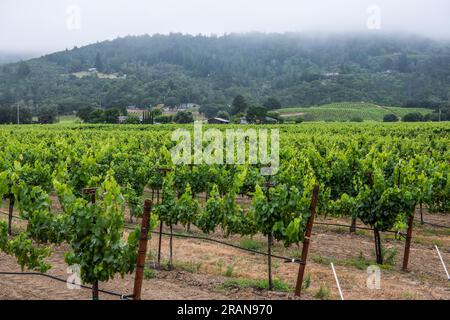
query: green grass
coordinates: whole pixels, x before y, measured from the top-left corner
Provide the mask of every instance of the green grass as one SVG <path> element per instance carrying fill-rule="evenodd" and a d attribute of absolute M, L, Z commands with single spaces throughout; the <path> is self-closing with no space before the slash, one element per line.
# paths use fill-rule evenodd
<path fill-rule="evenodd" d="M 229 267 L 228 265 L 224 274 L 224 276 L 228 277 L 232 277 L 234 274 L 234 265 L 229 265 Z"/>
<path fill-rule="evenodd" d="M 148 279 L 152 279 L 156 277 L 156 271 L 154 269 L 146 268 L 145 267 L 144 274 L 144 278 L 148 280 Z"/>
<path fill-rule="evenodd" d="M 59 124 L 64 124 L 62 125 L 69 124 L 74 124 L 81 120 L 80 119 L 74 115 L 63 115 L 59 117 Z"/>
<path fill-rule="evenodd" d="M 319 254 L 311 254 L 311 259 L 314 263 L 328 265 L 332 262 L 336 262 L 332 259 L 331 259 L 324 257 Z"/>
<path fill-rule="evenodd" d="M 361 251 L 360 254 L 355 258 L 353 258 L 347 259 L 339 263 L 340 264 L 347 266 L 351 266 L 356 268 L 360 270 L 364 270 L 369 266 L 374 264 L 374 262 L 367 259 L 365 257 Z"/>
<path fill-rule="evenodd" d="M 268 290 L 269 286 L 267 279 L 263 280 L 257 280 L 241 278 L 236 279 L 226 279 L 222 285 L 222 289 L 231 289 L 236 288 L 243 289 L 247 289 L 251 288 L 259 290 Z M 285 292 L 290 292 L 293 288 L 286 283 L 279 279 L 275 278 L 273 281 L 273 287 L 274 291 Z"/>
<path fill-rule="evenodd" d="M 329 291 L 328 287 L 321 285 L 319 289 L 315 295 L 316 298 L 322 300 L 329 300 L 331 296 L 330 293 L 330 289 Z"/>
<path fill-rule="evenodd" d="M 402 293 L 402 298 L 405 300 L 415 300 L 416 295 L 417 294 L 411 291 L 407 290 Z"/>
<path fill-rule="evenodd" d="M 342 102 L 344 103 L 334 103 L 325 105 L 299 108 L 288 108 L 277 110 L 287 121 L 293 120 L 299 116 L 298 114 L 303 113 L 303 118 L 307 121 L 352 121 L 352 119 L 360 118 L 366 121 L 383 121 L 384 115 L 393 113 L 402 118 L 406 113 L 418 112 L 425 115 L 432 112 L 429 109 L 417 108 L 385 107 L 369 103 Z"/>
<path fill-rule="evenodd" d="M 242 240 L 241 238 L 240 245 L 241 247 L 250 250 L 260 250 L 262 246 L 260 242 L 257 241 L 250 238 L 243 238 Z"/>

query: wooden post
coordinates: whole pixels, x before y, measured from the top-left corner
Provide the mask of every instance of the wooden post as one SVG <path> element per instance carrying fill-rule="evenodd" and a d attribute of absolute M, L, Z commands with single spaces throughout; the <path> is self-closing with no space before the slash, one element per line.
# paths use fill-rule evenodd
<path fill-rule="evenodd" d="M 383 264 L 383 256 L 381 246 L 381 240 L 380 233 L 378 229 L 374 228 L 374 236 L 375 248 L 376 260 L 377 264 Z"/>
<path fill-rule="evenodd" d="M 158 250 L 157 263 L 157 268 L 160 269 L 161 267 L 161 259 L 162 235 L 163 227 L 163 223 L 160 219 L 159 236 Z"/>
<path fill-rule="evenodd" d="M 97 188 L 85 188 L 84 190 L 83 188 L 83 193 L 89 195 L 90 195 L 90 199 L 92 204 L 95 204 L 96 202 L 96 194 Z"/>
<path fill-rule="evenodd" d="M 313 191 L 310 208 L 310 217 L 308 218 L 305 235 L 302 248 L 301 259 L 297 280 L 295 291 L 295 296 L 300 297 L 303 283 L 304 272 L 306 267 L 306 262 L 308 254 L 309 247 L 311 234 L 315 217 L 318 198 L 319 190 L 319 186 L 315 184 Z"/>
<path fill-rule="evenodd" d="M 145 263 L 146 254 L 147 250 L 148 236 L 150 225 L 150 218 L 152 207 L 152 200 L 145 200 L 144 205 L 144 211 L 142 220 L 141 225 L 139 248 L 136 267 L 135 282 L 134 281 L 133 300 L 141 300 L 141 294 Z"/>
<path fill-rule="evenodd" d="M 98 280 L 95 280 L 92 288 L 92 300 L 99 300 L 99 284 Z"/>
<path fill-rule="evenodd" d="M 408 267 L 410 248 L 411 244 L 413 227 L 414 217 L 414 210 L 413 212 L 409 218 L 408 227 L 405 245 L 403 262 L 403 266 L 402 270 L 405 271 L 409 270 L 408 269 Z"/>
<path fill-rule="evenodd" d="M 423 215 L 423 205 L 421 201 L 420 206 L 420 212 L 421 222 L 422 226 L 424 224 Z"/>
<path fill-rule="evenodd" d="M 350 229 L 350 233 L 355 233 L 356 231 L 356 222 L 357 222 L 356 218 L 352 217 L 352 219 Z"/>
<path fill-rule="evenodd" d="M 12 233 L 12 227 L 13 211 L 15 200 L 14 196 L 12 193 L 9 198 L 9 204 L 8 221 L 8 233 L 11 237 Z"/>

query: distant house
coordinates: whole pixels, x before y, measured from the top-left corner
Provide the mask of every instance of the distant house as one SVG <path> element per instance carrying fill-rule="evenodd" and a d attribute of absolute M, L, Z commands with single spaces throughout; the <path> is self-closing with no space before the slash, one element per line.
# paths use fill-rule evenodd
<path fill-rule="evenodd" d="M 118 118 L 118 122 L 119 124 L 124 123 L 127 119 L 129 117 L 125 116 L 119 116 Z"/>
<path fill-rule="evenodd" d="M 241 117 L 240 120 L 240 124 L 248 124 L 248 122 L 246 118 L 247 117 Z"/>
<path fill-rule="evenodd" d="M 95 68 L 90 68 L 89 67 L 88 72 L 92 73 L 96 73 L 97 71 L 97 69 Z"/>
<path fill-rule="evenodd" d="M 265 119 L 265 123 L 272 124 L 274 124 L 278 123 L 278 120 L 274 118 L 270 117 L 266 117 Z"/>
<path fill-rule="evenodd" d="M 231 122 L 228 120 L 216 117 L 214 118 L 208 119 L 208 124 L 228 124 Z"/>
<path fill-rule="evenodd" d="M 184 104 L 179 104 L 181 105 L 177 106 L 177 109 L 183 110 L 185 109 L 189 109 L 194 107 L 197 105 L 194 103 L 182 103 Z"/>

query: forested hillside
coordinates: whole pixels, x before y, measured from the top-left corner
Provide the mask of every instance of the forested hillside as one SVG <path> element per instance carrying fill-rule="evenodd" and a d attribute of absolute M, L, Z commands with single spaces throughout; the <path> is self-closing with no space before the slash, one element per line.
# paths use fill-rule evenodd
<path fill-rule="evenodd" d="M 450 44 L 417 37 L 393 35 L 355 35 L 309 36 L 297 34 L 235 34 L 218 37 L 196 36 L 173 34 L 121 38 L 63 51 L 24 62 L 0 66 L 0 105 L 9 106 L 19 102 L 35 110 L 41 106 L 57 106 L 61 112 L 69 112 L 82 106 L 121 107 L 132 105 L 144 107 L 160 103 L 172 105 L 191 102 L 203 105 L 228 105 L 236 95 L 242 94 L 255 104 L 261 103 L 269 97 L 274 97 L 280 101 L 283 107 L 298 106 L 307 106 L 345 101 L 364 101 L 382 105 L 420 107 L 431 107 L 448 101 L 450 97 Z M 98 73 L 87 72 L 91 68 L 97 68 Z"/>

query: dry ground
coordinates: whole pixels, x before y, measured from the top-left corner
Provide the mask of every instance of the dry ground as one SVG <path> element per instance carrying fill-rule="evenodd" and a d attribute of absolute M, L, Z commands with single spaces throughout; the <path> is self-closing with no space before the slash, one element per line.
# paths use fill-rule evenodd
<path fill-rule="evenodd" d="M 383 234 L 383 245 L 392 257 L 393 265 L 382 266 L 381 275 L 381 289 L 367 289 L 367 266 L 373 263 L 374 257 L 373 239 L 371 231 L 360 230 L 355 234 L 349 234 L 348 228 L 315 225 L 305 274 L 310 280 L 310 285 L 303 293 L 302 299 L 338 299 L 339 296 L 329 263 L 334 262 L 345 299 L 450 299 L 450 283 L 447 279 L 434 248 L 435 244 L 439 246 L 447 265 L 450 260 L 450 230 L 422 225 L 416 219 L 408 273 L 401 271 L 404 240 L 398 240 L 391 234 Z M 263 280 L 267 278 L 267 270 L 266 257 L 242 251 L 238 249 L 210 242 L 194 239 L 174 238 L 174 257 L 175 271 L 160 270 L 155 272 L 155 277 L 144 281 L 142 299 L 292 299 L 291 288 L 286 292 L 269 292 L 255 288 L 243 288 L 241 279 Z M 0 299 L 90 299 L 90 291 L 85 289 L 75 290 L 67 289 L 66 284 L 38 276 L 20 276 L 0 275 Z M 273 259 L 273 276 L 289 287 L 294 286 L 299 265 Z M 68 249 L 66 246 L 54 247 L 50 262 L 53 267 L 48 273 L 64 278 L 68 276 L 63 256 Z M 132 294 L 134 275 L 128 275 L 123 279 L 118 277 L 107 283 L 101 283 L 99 288 L 126 294 Z M 212 237 L 232 243 L 262 250 L 266 250 L 266 240 L 261 236 L 243 240 L 239 237 L 224 238 L 218 233 Z M 14 258 L 0 252 L 0 271 L 21 271 Z M 284 248 L 281 244 L 275 243 L 274 254 L 290 257 L 299 257 L 301 247 Z M 450 215 L 433 215 L 425 213 L 426 221 L 450 225 Z M 155 234 L 150 242 L 150 252 L 146 263 L 153 265 L 159 239 Z M 169 238 L 163 236 L 162 253 L 163 262 L 167 261 L 169 254 Z M 317 222 L 334 222 L 349 224 L 348 219 L 332 219 L 318 218 Z M 25 227 L 23 222 L 14 220 L 14 231 L 17 232 Z M 119 298 L 102 294 L 100 299 L 117 299 Z M 178 232 L 185 232 L 184 228 L 178 225 L 174 230 Z"/>

